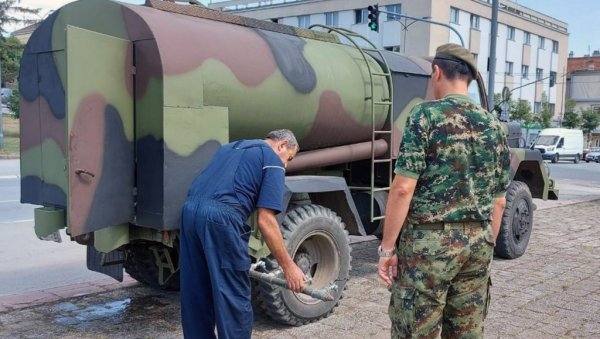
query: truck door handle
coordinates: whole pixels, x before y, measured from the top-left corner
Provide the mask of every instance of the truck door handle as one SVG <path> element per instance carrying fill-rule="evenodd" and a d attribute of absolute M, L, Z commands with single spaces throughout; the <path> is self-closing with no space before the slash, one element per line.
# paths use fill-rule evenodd
<path fill-rule="evenodd" d="M 88 180 L 95 177 L 95 174 L 84 169 L 76 169 L 75 172 L 75 174 L 79 176 L 84 175 L 88 177 L 86 178 Z"/>

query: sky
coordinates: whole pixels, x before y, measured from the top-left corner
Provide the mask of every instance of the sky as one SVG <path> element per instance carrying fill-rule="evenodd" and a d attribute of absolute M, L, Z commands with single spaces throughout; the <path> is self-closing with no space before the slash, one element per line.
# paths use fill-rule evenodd
<path fill-rule="evenodd" d="M 569 36 L 569 51 L 573 51 L 575 56 L 582 56 L 586 54 L 590 54 L 595 50 L 600 50 L 600 0 L 511 0 L 514 2 L 547 15 L 551 16 L 568 24 Z M 25 7 L 34 8 L 41 8 L 40 17 L 44 17 L 52 10 L 60 7 L 65 4 L 74 0 L 21 0 L 20 4 Z M 144 3 L 144 0 L 120 0 L 123 2 L 138 4 Z M 9 32 L 20 27 L 7 28 Z M 209 0 L 200 1 L 206 4 Z M 214 0 L 211 2 L 219 2 L 219 0 Z"/>

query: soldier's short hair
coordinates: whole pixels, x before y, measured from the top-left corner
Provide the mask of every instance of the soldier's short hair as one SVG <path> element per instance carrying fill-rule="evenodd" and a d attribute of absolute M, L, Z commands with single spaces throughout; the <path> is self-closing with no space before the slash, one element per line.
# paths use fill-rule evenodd
<path fill-rule="evenodd" d="M 445 76 L 450 80 L 456 79 L 457 77 L 470 83 L 474 79 L 477 77 L 477 68 L 475 59 L 469 50 L 457 44 L 448 43 L 440 46 L 437 48 L 435 57 L 431 65 L 438 65 L 442 70 Z"/>
<path fill-rule="evenodd" d="M 276 141 L 287 141 L 289 146 L 295 148 L 297 152 L 298 150 L 299 152 L 299 145 L 295 136 L 291 130 L 287 129 L 277 129 L 279 130 L 274 130 L 268 133 L 266 137 L 268 139 L 270 139 Z"/>

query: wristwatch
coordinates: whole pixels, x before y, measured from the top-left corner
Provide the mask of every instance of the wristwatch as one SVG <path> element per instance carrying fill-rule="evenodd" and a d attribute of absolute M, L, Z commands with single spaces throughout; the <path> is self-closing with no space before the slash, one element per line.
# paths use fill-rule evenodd
<path fill-rule="evenodd" d="M 395 255 L 395 248 L 391 248 L 393 249 L 387 251 L 383 251 L 381 246 L 379 246 L 378 249 L 378 253 L 379 257 L 391 257 Z"/>

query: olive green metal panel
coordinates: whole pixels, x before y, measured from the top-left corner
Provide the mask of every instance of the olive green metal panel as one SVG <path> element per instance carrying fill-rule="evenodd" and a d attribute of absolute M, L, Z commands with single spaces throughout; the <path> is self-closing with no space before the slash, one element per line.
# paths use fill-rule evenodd
<path fill-rule="evenodd" d="M 67 25 L 66 37 L 67 71 L 66 102 L 68 141 L 68 173 L 69 177 L 68 198 L 68 222 L 72 236 L 84 234 L 109 226 L 125 223 L 133 220 L 134 209 L 133 196 L 134 176 L 133 137 L 133 77 L 131 73 L 132 59 L 132 45 L 129 41 Z"/>

